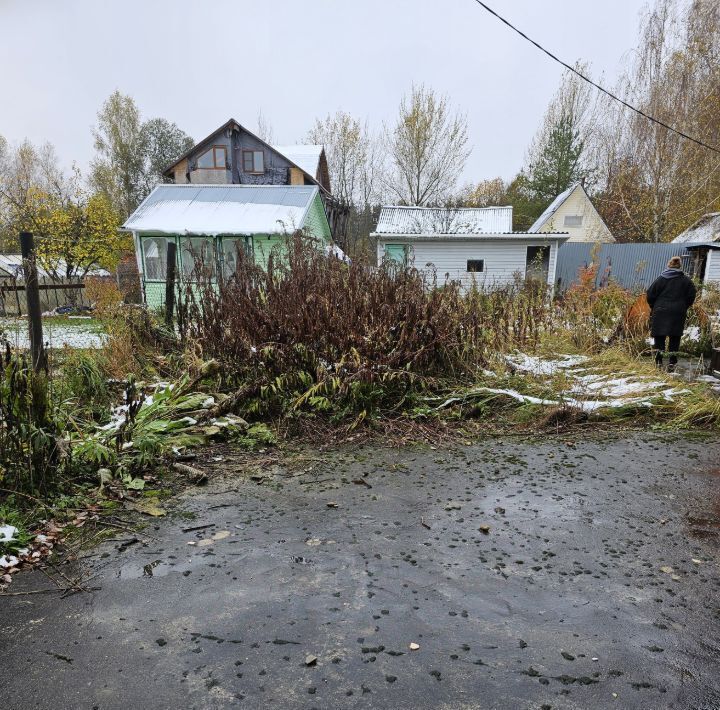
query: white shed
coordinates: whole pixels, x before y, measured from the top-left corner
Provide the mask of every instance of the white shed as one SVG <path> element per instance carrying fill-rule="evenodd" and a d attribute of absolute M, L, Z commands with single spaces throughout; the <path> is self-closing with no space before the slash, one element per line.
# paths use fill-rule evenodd
<path fill-rule="evenodd" d="M 435 274 L 439 285 L 455 280 L 468 289 L 474 284 L 485 287 L 502 286 L 513 282 L 517 278 L 538 277 L 552 287 L 555 278 L 558 248 L 570 235 L 563 233 L 512 233 L 512 207 L 476 208 L 428 208 L 397 206 L 382 207 L 376 231 L 370 236 L 376 237 L 378 263 L 388 260 L 410 265 L 430 275 Z"/>
<path fill-rule="evenodd" d="M 673 244 L 682 244 L 692 254 L 691 271 L 703 281 L 720 283 L 720 213 L 707 213 L 686 230 L 672 240 Z"/>

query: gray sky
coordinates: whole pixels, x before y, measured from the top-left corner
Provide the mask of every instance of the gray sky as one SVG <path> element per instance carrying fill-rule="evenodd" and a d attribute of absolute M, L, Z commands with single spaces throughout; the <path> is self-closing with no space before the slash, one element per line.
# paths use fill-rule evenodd
<path fill-rule="evenodd" d="M 34 142 L 52 141 L 65 166 L 75 160 L 83 169 L 93 154 L 91 130 L 100 104 L 115 88 L 134 97 L 145 119 L 162 115 L 199 140 L 232 116 L 253 130 L 260 109 L 270 121 L 278 144 L 300 142 L 315 118 L 341 108 L 378 126 L 394 116 L 400 96 L 415 82 L 423 82 L 450 97 L 454 105 L 468 114 L 472 151 L 464 179 L 473 181 L 498 175 L 509 178 L 521 167 L 525 150 L 560 79 L 561 68 L 469 0 L 0 0 L 0 133 L 13 143 L 27 137 Z M 488 4 L 566 61 L 588 60 L 595 75 L 603 74 L 612 85 L 635 44 L 639 12 L 646 0 L 488 0 Z"/>

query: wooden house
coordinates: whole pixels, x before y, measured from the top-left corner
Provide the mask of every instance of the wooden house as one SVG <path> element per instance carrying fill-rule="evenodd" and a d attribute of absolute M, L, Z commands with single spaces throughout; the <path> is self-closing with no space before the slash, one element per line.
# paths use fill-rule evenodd
<path fill-rule="evenodd" d="M 316 186 L 324 207 L 332 233 L 338 239 L 344 234 L 349 207 L 336 200 L 332 194 L 327 159 L 322 145 L 294 145 L 276 146 L 268 144 L 232 118 L 182 155 L 164 171 L 164 178 L 178 185 L 191 184 L 211 184 Z"/>

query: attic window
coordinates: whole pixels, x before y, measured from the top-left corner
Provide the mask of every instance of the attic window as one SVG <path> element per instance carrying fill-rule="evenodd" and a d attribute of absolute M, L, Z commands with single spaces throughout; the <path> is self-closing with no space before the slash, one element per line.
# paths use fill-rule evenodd
<path fill-rule="evenodd" d="M 469 273 L 480 273 L 484 272 L 484 259 L 475 259 L 473 260 L 467 260 L 466 271 Z"/>
<path fill-rule="evenodd" d="M 243 171 L 249 173 L 261 174 L 265 172 L 264 165 L 264 152 L 261 150 L 243 150 Z"/>
<path fill-rule="evenodd" d="M 564 218 L 564 227 L 581 227 L 583 220 L 583 215 L 566 215 Z"/>
<path fill-rule="evenodd" d="M 226 146 L 214 146 L 199 157 L 197 163 L 197 167 L 200 169 L 226 169 Z"/>

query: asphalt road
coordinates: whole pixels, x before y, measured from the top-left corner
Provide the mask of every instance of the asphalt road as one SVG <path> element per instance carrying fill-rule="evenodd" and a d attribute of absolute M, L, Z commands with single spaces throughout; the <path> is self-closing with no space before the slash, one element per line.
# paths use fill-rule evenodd
<path fill-rule="evenodd" d="M 301 469 L 268 468 L 261 483 L 234 474 L 232 457 L 212 464 L 218 474 L 206 488 L 189 490 L 177 500 L 173 513 L 146 528 L 144 543 L 106 542 L 81 564 L 99 591 L 60 599 L 55 593 L 0 598 L 0 706 L 5 710 L 32 708 L 445 708 L 573 708 L 720 709 L 720 440 L 647 435 L 571 445 L 560 439 L 526 443 L 494 440 L 450 450 L 367 448 L 321 455 Z M 48 586 L 43 574 L 20 574 L 10 589 L 15 592 Z"/>

